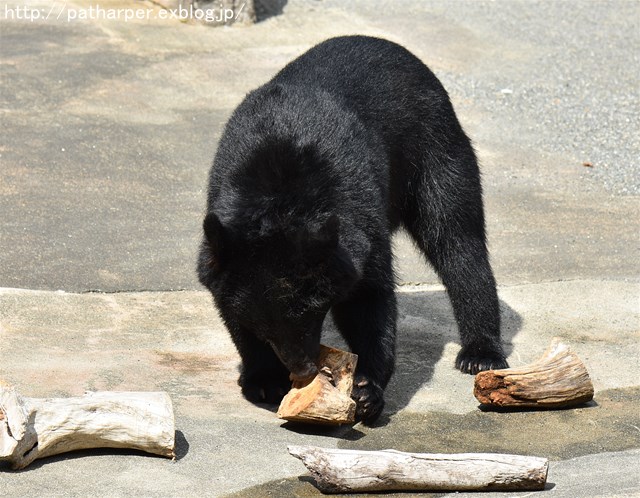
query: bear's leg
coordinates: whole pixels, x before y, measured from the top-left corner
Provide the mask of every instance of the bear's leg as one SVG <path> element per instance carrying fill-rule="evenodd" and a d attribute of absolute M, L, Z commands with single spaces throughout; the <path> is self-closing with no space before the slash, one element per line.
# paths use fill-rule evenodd
<path fill-rule="evenodd" d="M 278 404 L 291 387 L 288 371 L 280 361 L 270 345 L 260 340 L 251 332 L 243 328 L 234 328 L 230 333 L 242 360 L 241 373 L 238 382 L 246 399 L 254 403 L 267 403 Z"/>
<path fill-rule="evenodd" d="M 417 184 L 421 187 L 413 190 L 408 209 L 403 215 L 404 225 L 437 272 L 448 292 L 460 334 L 462 348 L 457 357 L 455 364 L 457 368 L 466 373 L 475 374 L 482 370 L 506 368 L 507 364 L 500 337 L 500 313 L 495 281 L 489 261 L 485 239 L 483 206 L 478 168 L 473 153 L 467 151 L 459 161 L 452 160 L 447 164 L 424 170 L 425 176 Z"/>
<path fill-rule="evenodd" d="M 385 290 L 364 284 L 347 300 L 335 305 L 332 309 L 335 324 L 353 352 L 358 355 L 358 360 L 352 397 L 356 402 L 356 419 L 368 424 L 373 423 L 381 413 L 384 406 L 383 393 L 393 371 L 395 358 L 396 312 L 396 301 L 393 289 Z"/>

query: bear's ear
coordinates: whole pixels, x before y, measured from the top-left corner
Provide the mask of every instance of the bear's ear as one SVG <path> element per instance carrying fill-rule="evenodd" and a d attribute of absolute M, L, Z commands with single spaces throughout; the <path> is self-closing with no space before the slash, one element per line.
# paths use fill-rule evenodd
<path fill-rule="evenodd" d="M 203 228 L 207 244 L 210 250 L 210 257 L 207 265 L 213 269 L 218 270 L 220 267 L 220 262 L 224 248 L 224 232 L 225 230 L 218 217 L 215 213 L 211 212 L 206 215 L 203 224 Z"/>

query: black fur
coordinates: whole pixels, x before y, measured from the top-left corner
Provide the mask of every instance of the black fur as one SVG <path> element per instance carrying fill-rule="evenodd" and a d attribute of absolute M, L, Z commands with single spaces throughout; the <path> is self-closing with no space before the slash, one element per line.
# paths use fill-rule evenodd
<path fill-rule="evenodd" d="M 322 323 L 329 310 L 350 348 L 359 355 L 354 394 L 358 418 L 370 424 L 383 411 L 383 392 L 394 369 L 396 319 L 391 234 L 404 226 L 439 274 L 450 296 L 463 344 L 455 365 L 466 373 L 507 366 L 500 341 L 499 308 L 494 279 L 487 255 L 480 177 L 474 152 L 456 117 L 446 91 L 431 71 L 406 49 L 389 41 L 359 36 L 328 39 L 289 64 L 269 82 L 249 94 L 232 115 L 221 138 L 209 180 L 208 204 L 198 268 L 200 281 L 210 290 L 243 361 L 239 384 L 248 400 L 277 403 L 289 388 L 288 375 L 303 379 L 315 374 Z"/>

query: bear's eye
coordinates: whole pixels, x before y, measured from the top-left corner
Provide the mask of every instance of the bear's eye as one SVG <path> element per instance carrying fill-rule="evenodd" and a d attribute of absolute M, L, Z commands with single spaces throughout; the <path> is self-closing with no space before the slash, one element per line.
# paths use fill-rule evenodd
<path fill-rule="evenodd" d="M 279 290 L 291 292 L 293 289 L 293 285 L 291 281 L 287 278 L 285 277 L 281 277 L 283 278 L 277 278 L 276 280 L 276 284 Z"/>

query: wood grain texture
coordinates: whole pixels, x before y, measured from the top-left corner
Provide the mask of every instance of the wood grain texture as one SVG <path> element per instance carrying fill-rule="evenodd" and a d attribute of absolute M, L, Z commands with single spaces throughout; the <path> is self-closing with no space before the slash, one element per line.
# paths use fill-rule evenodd
<path fill-rule="evenodd" d="M 282 401 L 277 414 L 280 418 L 290 421 L 302 422 L 316 424 L 329 424 L 336 425 L 354 422 L 355 412 L 355 402 L 350 397 L 353 386 L 353 378 L 357 362 L 357 355 L 322 345 L 317 363 L 319 372 L 309 383 L 305 384 L 294 383 L 292 388 Z"/>
<path fill-rule="evenodd" d="M 558 339 L 554 338 L 551 344 L 540 359 L 523 367 L 484 371 L 476 374 L 474 386 L 474 395 L 482 404 L 496 407 L 539 408 L 563 408 L 588 402 L 593 398 L 594 389 L 587 370 L 580 358 Z"/>
<path fill-rule="evenodd" d="M 528 456 L 483 453 L 441 454 L 407 453 L 393 450 L 371 451 L 329 449 L 310 446 L 288 446 L 290 454 L 301 460 L 314 477 L 321 492 L 334 493 L 396 491 L 456 491 L 495 490 L 510 491 L 539 490 L 544 489 L 548 470 L 548 459 Z"/>
<path fill-rule="evenodd" d="M 43 399 L 23 397 L 16 392 L 13 387 L 0 385 L 0 460 L 9 461 L 13 469 L 23 469 L 37 459 L 76 450 L 94 448 L 128 448 L 172 458 L 174 457 L 175 431 L 174 415 L 171 400 L 166 392 L 92 392 L 80 397 Z"/>

